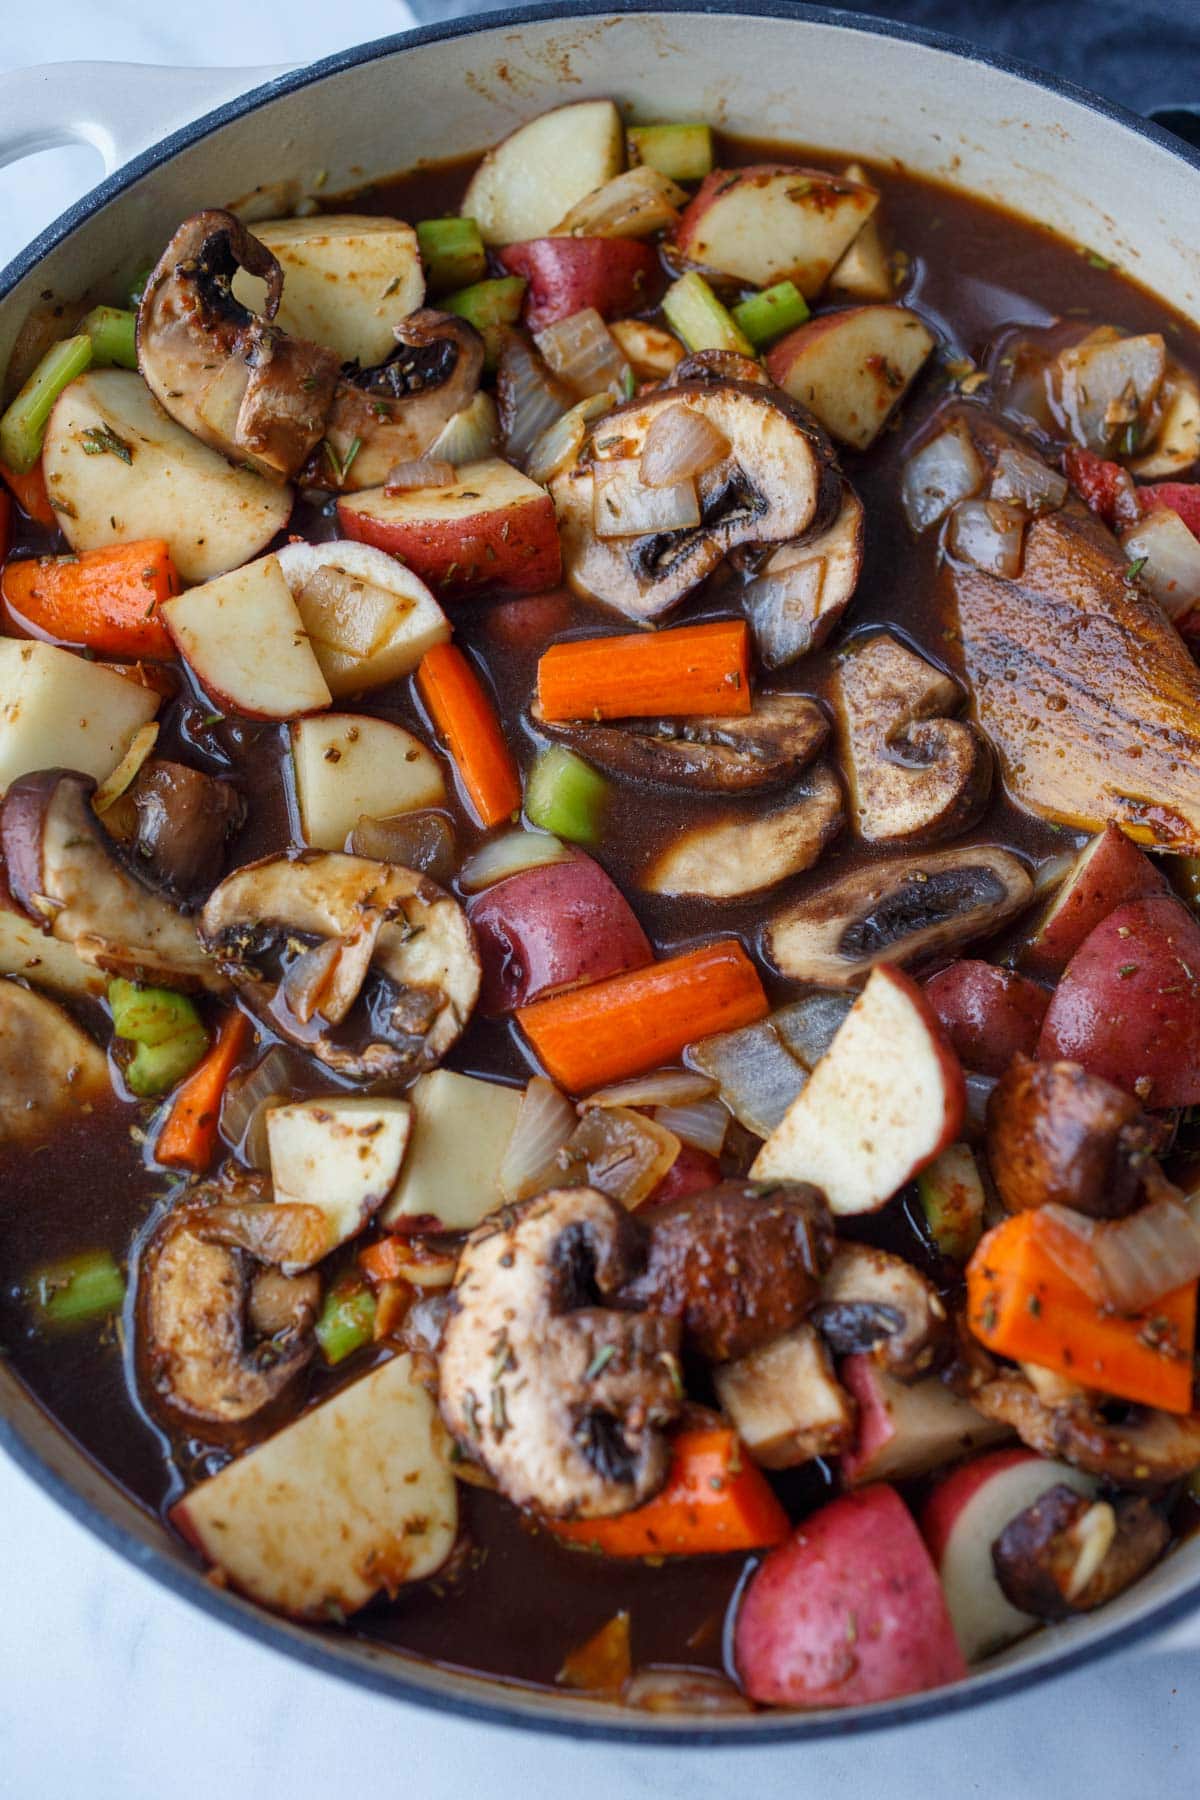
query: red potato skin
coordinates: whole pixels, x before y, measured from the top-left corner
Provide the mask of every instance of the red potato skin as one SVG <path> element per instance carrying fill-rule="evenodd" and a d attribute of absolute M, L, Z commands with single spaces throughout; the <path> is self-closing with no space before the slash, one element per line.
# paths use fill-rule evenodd
<path fill-rule="evenodd" d="M 648 965 L 654 956 L 646 935 L 621 892 L 597 863 L 580 854 L 567 861 L 525 870 L 482 892 L 468 906 L 483 969 L 479 1008 L 485 1016 L 499 1016 L 547 995 Z"/>
<path fill-rule="evenodd" d="M 1034 1452 L 1021 1447 L 986 1452 L 961 1465 L 937 1482 L 930 1492 L 921 1510 L 919 1524 L 935 1565 L 940 1568 L 952 1531 L 965 1506 L 992 1477 L 1024 1462 L 1043 1460 Z"/>
<path fill-rule="evenodd" d="M 734 1661 L 746 1693 L 758 1703 L 812 1708 L 862 1706 L 962 1680 L 967 1673 L 932 1561 L 912 1517 L 892 1486 L 880 1484 L 837 1499 L 810 1516 L 786 1543 L 769 1554 L 746 1588 L 734 1627 Z"/>
<path fill-rule="evenodd" d="M 386 550 L 414 571 L 441 600 L 467 599 L 485 589 L 521 593 L 538 593 L 558 585 L 562 574 L 561 549 L 553 503 L 548 494 L 524 503 L 482 512 L 468 520 L 389 520 L 338 502 L 339 527 L 345 537 Z"/>
<path fill-rule="evenodd" d="M 524 303 L 524 323 L 534 333 L 585 308 L 594 308 L 605 320 L 643 309 L 657 298 L 662 285 L 661 268 L 654 250 L 646 242 L 630 239 L 598 237 L 552 237 L 513 244 L 500 251 L 500 259 L 508 272 L 524 277 L 529 284 Z"/>
<path fill-rule="evenodd" d="M 722 1176 L 720 1164 L 714 1157 L 690 1144 L 684 1143 L 675 1161 L 639 1210 L 667 1204 L 710 1189 L 720 1183 Z"/>
<path fill-rule="evenodd" d="M 565 592 L 551 592 L 501 602 L 488 609 L 485 629 L 490 640 L 506 649 L 540 651 L 565 629 L 571 618 L 571 602 Z"/>
<path fill-rule="evenodd" d="M 1200 483 L 1164 482 L 1142 487 L 1137 490 L 1139 502 L 1143 512 L 1147 513 L 1164 506 L 1177 513 L 1193 534 L 1200 539 Z"/>
<path fill-rule="evenodd" d="M 1171 888 L 1165 876 L 1117 825 L 1110 823 L 1081 853 L 1077 864 L 1019 958 L 1025 973 L 1038 979 L 1056 981 L 1091 932 L 1117 907 L 1140 898 L 1170 894 Z"/>
<path fill-rule="evenodd" d="M 1071 447 L 1063 455 L 1063 471 L 1072 486 L 1090 510 L 1111 528 L 1124 528 L 1136 524 L 1139 514 L 1138 496 L 1130 476 L 1120 463 L 1102 458 L 1092 451 L 1079 447 Z"/>
<path fill-rule="evenodd" d="M 944 1033 L 965 1068 L 985 1074 L 1001 1075 L 1016 1054 L 1034 1055 L 1051 994 L 1028 978 L 979 960 L 961 959 L 940 972 L 924 984 L 926 997 L 939 1019 Z"/>
<path fill-rule="evenodd" d="M 1133 1094 L 1151 1111 L 1200 1103 L 1200 926 L 1180 900 L 1167 896 L 1152 896 L 1118 907 L 1091 932 L 1065 970 L 1047 1013 L 1037 1049 L 1040 1060 L 1071 1060 Z"/>

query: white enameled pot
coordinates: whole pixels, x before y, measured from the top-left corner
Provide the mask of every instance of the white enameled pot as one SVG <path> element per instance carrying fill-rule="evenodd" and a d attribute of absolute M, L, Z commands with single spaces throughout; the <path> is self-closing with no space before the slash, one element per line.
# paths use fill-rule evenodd
<path fill-rule="evenodd" d="M 1200 155 L 1154 127 L 1086 93 L 966 46 L 898 25 L 768 0 L 713 4 L 581 6 L 496 13 L 367 45 L 303 70 L 168 70 L 117 64 L 63 64 L 0 76 L 0 164 L 63 142 L 88 141 L 102 154 L 109 177 L 0 273 L 0 368 L 30 307 L 47 294 L 117 299 L 186 213 L 283 180 L 336 192 L 419 163 L 482 149 L 528 117 L 564 100 L 613 93 L 644 117 L 708 117 L 731 131 L 888 160 L 1007 204 L 1107 256 L 1200 322 Z M 0 1359 L 0 1442 L 53 1495 L 121 1553 L 192 1601 L 283 1651 L 381 1692 L 506 1724 L 651 1743 L 766 1742 L 882 1727 L 962 1708 L 1134 1642 L 1159 1650 L 1200 1640 L 1200 1537 L 1174 1551 L 1150 1576 L 1098 1615 L 1038 1633 L 956 1687 L 850 1713 L 774 1714 L 704 1721 L 625 1713 L 567 1696 L 538 1694 L 431 1667 L 349 1638 L 342 1641 L 269 1616 L 206 1582 L 190 1554 L 108 1480 L 56 1429 Z"/>

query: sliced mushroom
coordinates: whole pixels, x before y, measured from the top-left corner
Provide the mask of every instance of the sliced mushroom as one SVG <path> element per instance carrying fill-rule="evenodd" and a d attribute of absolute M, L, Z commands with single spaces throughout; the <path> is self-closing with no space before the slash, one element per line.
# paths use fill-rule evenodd
<path fill-rule="evenodd" d="M 718 901 L 735 899 L 766 890 L 812 866 L 839 831 L 844 819 L 840 785 L 830 770 L 822 765 L 807 778 L 807 790 L 791 803 L 750 819 L 731 813 L 675 836 L 639 879 L 646 891 L 675 895 L 694 895 Z"/>
<path fill-rule="evenodd" d="M 128 793 L 137 814 L 137 830 L 133 848 L 153 882 L 184 899 L 211 891 L 223 873 L 225 849 L 229 837 L 239 829 L 245 817 L 245 801 L 231 783 L 174 761 L 154 759 L 143 765 Z"/>
<path fill-rule="evenodd" d="M 307 1332 L 315 1321 L 321 1301 L 321 1277 L 314 1271 L 289 1276 L 275 1268 L 262 1268 L 252 1278 L 248 1299 L 248 1320 L 255 1335 L 261 1338 L 285 1335 L 298 1337 Z"/>
<path fill-rule="evenodd" d="M 1063 1483 L 1056 1483 L 1008 1523 L 992 1545 L 992 1561 L 998 1582 L 1009 1601 L 1021 1611 L 1042 1619 L 1056 1620 L 1091 1611 L 1115 1597 L 1135 1581 L 1158 1559 L 1170 1539 L 1170 1528 L 1162 1511 L 1144 1496 L 1122 1496 L 1111 1500 L 1091 1500 Z"/>
<path fill-rule="evenodd" d="M 190 1204 L 171 1213 L 144 1252 L 139 1280 L 140 1353 L 146 1385 L 158 1408 L 213 1425 L 238 1426 L 280 1400 L 311 1358 L 313 1341 L 298 1312 L 281 1333 L 249 1342 L 248 1316 L 256 1265 L 243 1251 L 217 1243 L 206 1235 L 206 1206 Z"/>
<path fill-rule="evenodd" d="M 1039 1063 L 1019 1055 L 999 1081 L 988 1102 L 986 1147 L 990 1171 L 1005 1207 L 1014 1212 L 1054 1203 L 1100 1219 L 1117 1219 L 1131 1213 L 1143 1200 L 1148 1164 L 1166 1146 L 1167 1124 L 1146 1116 L 1136 1098 L 1071 1062 Z"/>
<path fill-rule="evenodd" d="M 1011 853 L 993 846 L 975 845 L 936 852 L 919 859 L 911 855 L 874 862 L 782 910 L 769 924 L 765 937 L 766 950 L 777 968 L 792 979 L 832 987 L 850 986 L 879 962 L 911 963 L 992 933 L 1024 907 L 1032 897 L 1033 885 L 1025 868 Z"/>
<path fill-rule="evenodd" d="M 556 477 L 549 486 L 557 508 L 567 580 L 575 592 L 641 621 L 657 618 L 684 597 L 735 545 L 778 543 L 827 524 L 837 504 L 839 484 L 829 443 L 808 416 L 768 384 L 718 379 L 681 383 L 619 408 L 593 425 L 580 463 Z M 639 458 L 652 423 L 665 410 L 683 405 L 701 415 L 729 444 L 730 451 L 696 478 L 701 523 L 693 527 L 627 538 L 599 538 L 594 531 L 594 461 Z"/>
<path fill-rule="evenodd" d="M 770 669 L 785 667 L 824 643 L 843 615 L 855 593 L 862 566 L 866 520 L 862 504 L 848 483 L 843 482 L 839 509 L 833 523 L 773 550 L 742 594 L 742 601 L 762 663 Z"/>
<path fill-rule="evenodd" d="M 728 1180 L 707 1191 L 654 1208 L 647 1217 L 648 1245 L 645 1266 L 621 1286 L 615 1304 L 652 1309 L 682 1322 L 684 1347 L 717 1364 L 740 1358 L 798 1325 L 814 1303 L 834 1249 L 833 1222 L 822 1193 L 806 1183 L 758 1183 Z"/>
<path fill-rule="evenodd" d="M 666 1477 L 670 1457 L 664 1429 L 679 1413 L 682 1390 L 677 1363 L 680 1323 L 652 1311 L 614 1311 L 611 1299 L 632 1277 L 641 1255 L 638 1226 L 620 1204 L 591 1188 L 552 1191 L 492 1217 L 475 1231 L 462 1252 L 442 1341 L 439 1366 L 441 1415 L 468 1455 L 490 1472 L 509 1499 L 554 1517 L 604 1517 L 630 1510 L 658 1492 Z"/>
<path fill-rule="evenodd" d="M 296 474 L 321 439 L 340 373 L 336 352 L 284 333 L 270 323 L 278 309 L 283 277 L 278 262 L 233 213 L 211 208 L 186 219 L 172 237 L 146 285 L 137 319 L 138 366 L 151 391 L 172 418 L 214 449 L 237 460 L 250 461 L 265 474 L 286 479 Z M 233 297 L 232 282 L 239 266 L 267 281 L 266 317 L 255 316 Z"/>
<path fill-rule="evenodd" d="M 53 937 L 72 946 L 83 961 L 111 973 L 183 989 L 225 993 L 229 985 L 196 936 L 195 928 L 165 896 L 147 885 L 97 818 L 89 801 L 96 784 L 88 776 L 56 770 L 24 776 L 12 784 L 0 806 L 0 838 L 13 899 Z"/>
<path fill-rule="evenodd" d="M 774 386 L 762 363 L 735 351 L 708 349 L 689 353 L 676 364 L 663 384 L 664 389 L 697 383 L 707 383 L 732 381 L 770 387 Z"/>
<path fill-rule="evenodd" d="M 840 1242 L 809 1318 L 836 1356 L 869 1352 L 895 1377 L 906 1382 L 927 1374 L 949 1342 L 948 1312 L 931 1284 L 915 1268 L 898 1256 L 852 1242 Z"/>
<path fill-rule="evenodd" d="M 418 459 L 428 450 L 453 416 L 471 403 L 478 389 L 484 362 L 484 342 L 472 325 L 453 315 L 425 308 L 410 315 L 394 328 L 398 346 L 381 366 L 353 372 L 339 383 L 325 423 L 324 444 L 313 456 L 302 477 L 309 486 L 355 491 L 385 483 L 392 465 Z"/>
<path fill-rule="evenodd" d="M 956 682 L 887 632 L 853 642 L 841 659 L 835 676 L 834 699 L 858 835 L 871 842 L 936 841 L 961 833 L 980 815 L 991 789 L 992 763 L 989 746 L 976 726 L 948 717 L 963 700 Z"/>
<path fill-rule="evenodd" d="M 1143 481 L 1161 481 L 1182 473 L 1200 458 L 1200 383 L 1173 361 L 1169 359 L 1161 393 L 1162 405 L 1161 418 L 1152 444 L 1148 450 L 1127 463 L 1130 473 Z"/>
<path fill-rule="evenodd" d="M 1200 1411 L 1183 1415 L 1132 1406 L 1119 1408 L 1117 1418 L 1107 1417 L 1103 1401 L 1090 1395 L 1053 1405 L 1039 1398 L 1032 1384 L 1022 1375 L 1008 1369 L 971 1385 L 970 1402 L 988 1418 L 1010 1425 L 1028 1447 L 1051 1459 L 1059 1458 L 1122 1487 L 1153 1491 L 1185 1477 L 1200 1464 Z"/>
<path fill-rule="evenodd" d="M 546 724 L 535 703 L 530 714 L 539 731 L 568 742 L 592 763 L 614 775 L 706 793 L 741 793 L 783 786 L 820 751 L 830 733 L 827 717 L 816 700 L 788 693 L 758 693 L 747 715 L 633 720 L 619 724 Z"/>
<path fill-rule="evenodd" d="M 103 1053 L 58 1004 L 11 978 L 0 979 L 0 1145 L 45 1143 L 61 1124 L 85 1115 L 114 1097 Z"/>
<path fill-rule="evenodd" d="M 1048 392 L 1058 420 L 1068 428 L 1077 443 L 1104 457 L 1124 451 L 1127 455 L 1150 438 L 1158 424 L 1160 391 L 1166 370 L 1165 341 L 1160 333 L 1124 336 L 1113 326 L 1100 326 L 1087 333 L 1079 342 L 1062 352 L 1048 370 Z"/>
<path fill-rule="evenodd" d="M 277 1032 L 346 1077 L 374 1080 L 413 1074 L 434 1066 L 461 1034 L 479 993 L 480 967 L 470 927 L 460 906 L 427 878 L 409 870 L 339 853 L 310 852 L 262 859 L 233 873 L 212 894 L 199 919 L 201 936 L 248 1006 Z"/>

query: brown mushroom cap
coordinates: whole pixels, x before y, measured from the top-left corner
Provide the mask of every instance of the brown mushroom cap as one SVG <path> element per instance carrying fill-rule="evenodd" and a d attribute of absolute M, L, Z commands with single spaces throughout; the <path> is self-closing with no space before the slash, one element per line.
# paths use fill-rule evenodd
<path fill-rule="evenodd" d="M 1154 1491 L 1184 1477 L 1200 1464 L 1200 1411 L 1182 1415 L 1129 1406 L 1116 1420 L 1105 1417 L 1100 1400 L 1092 1396 L 1073 1396 L 1056 1405 L 1042 1400 L 1026 1377 L 1007 1369 L 971 1382 L 970 1402 L 987 1417 L 1011 1425 L 1027 1446 L 1050 1459 L 1059 1458 L 1122 1487 Z"/>
<path fill-rule="evenodd" d="M 83 1117 L 114 1097 L 104 1053 L 67 1013 L 52 1000 L 11 978 L 0 979 L 0 1144 L 45 1145 L 65 1121 Z"/>
<path fill-rule="evenodd" d="M 742 593 L 742 605 L 752 628 L 759 656 L 768 669 L 784 668 L 824 643 L 846 610 L 855 593 L 862 566 L 865 537 L 865 510 L 849 483 L 843 482 L 839 509 L 833 521 L 771 551 Z"/>
<path fill-rule="evenodd" d="M 992 1561 L 1001 1589 L 1014 1607 L 1041 1619 L 1058 1620 L 1095 1609 L 1123 1591 L 1158 1559 L 1170 1538 L 1170 1528 L 1161 1509 L 1144 1496 L 1125 1495 L 1111 1502 L 1090 1500 L 1062 1482 L 1048 1489 L 1006 1525 L 992 1546 Z"/>
<path fill-rule="evenodd" d="M 813 1324 L 837 1356 L 869 1352 L 896 1378 L 907 1381 L 926 1375 L 949 1344 L 948 1312 L 930 1282 L 903 1258 L 854 1242 L 839 1242 L 822 1284 L 820 1295 L 809 1316 Z"/>
<path fill-rule="evenodd" d="M 639 883 L 646 891 L 676 895 L 695 895 L 715 901 L 731 900 L 762 892 L 813 866 L 841 829 L 844 817 L 842 794 L 838 780 L 826 766 L 817 767 L 794 789 L 787 802 L 748 818 L 740 813 L 730 813 L 679 833 L 640 876 Z"/>
<path fill-rule="evenodd" d="M 223 872 L 226 842 L 245 820 L 245 801 L 231 783 L 172 760 L 152 759 L 143 765 L 128 792 L 138 818 L 134 852 L 153 881 L 184 899 L 211 891 Z"/>
<path fill-rule="evenodd" d="M 1135 1098 L 1072 1062 L 1040 1063 L 1018 1056 L 997 1084 L 988 1101 L 986 1147 L 989 1167 L 1004 1205 L 1014 1212 L 1053 1203 L 1071 1208 L 1097 1219 L 1123 1218 L 1142 1202 L 1148 1163 L 1164 1144 L 1166 1125 L 1147 1117 Z"/>

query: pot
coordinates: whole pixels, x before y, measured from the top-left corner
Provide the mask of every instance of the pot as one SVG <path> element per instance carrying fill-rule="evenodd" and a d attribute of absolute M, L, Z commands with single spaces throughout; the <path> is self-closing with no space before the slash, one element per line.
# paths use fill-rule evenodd
<path fill-rule="evenodd" d="M 1076 88 L 950 40 L 900 25 L 766 0 L 597 5 L 588 0 L 565 15 L 550 8 L 496 13 L 375 42 L 298 71 L 178 71 L 103 64 L 62 65 L 0 77 L 0 163 L 67 140 L 91 142 L 102 154 L 110 175 L 0 274 L 0 368 L 28 311 L 44 293 L 120 295 L 188 212 L 241 197 L 255 184 L 289 180 L 338 192 L 419 161 L 477 150 L 561 99 L 615 93 L 645 117 L 704 116 L 733 131 L 901 162 L 1031 215 L 1119 264 L 1180 309 L 1200 319 L 1200 241 L 1188 224 L 1200 215 L 1200 154 L 1152 125 Z M 1099 1614 L 1040 1632 L 956 1687 L 851 1712 L 779 1713 L 701 1721 L 624 1712 L 564 1694 L 541 1694 L 421 1663 L 378 1646 L 275 1618 L 207 1581 L 190 1553 L 75 1448 L 0 1359 L 0 1443 L 42 1487 L 118 1552 L 192 1602 L 280 1651 L 381 1693 L 495 1723 L 645 1744 L 772 1743 L 897 1725 L 977 1704 L 1134 1643 L 1200 1643 L 1200 1537 L 1179 1547 L 1152 1574 Z"/>

